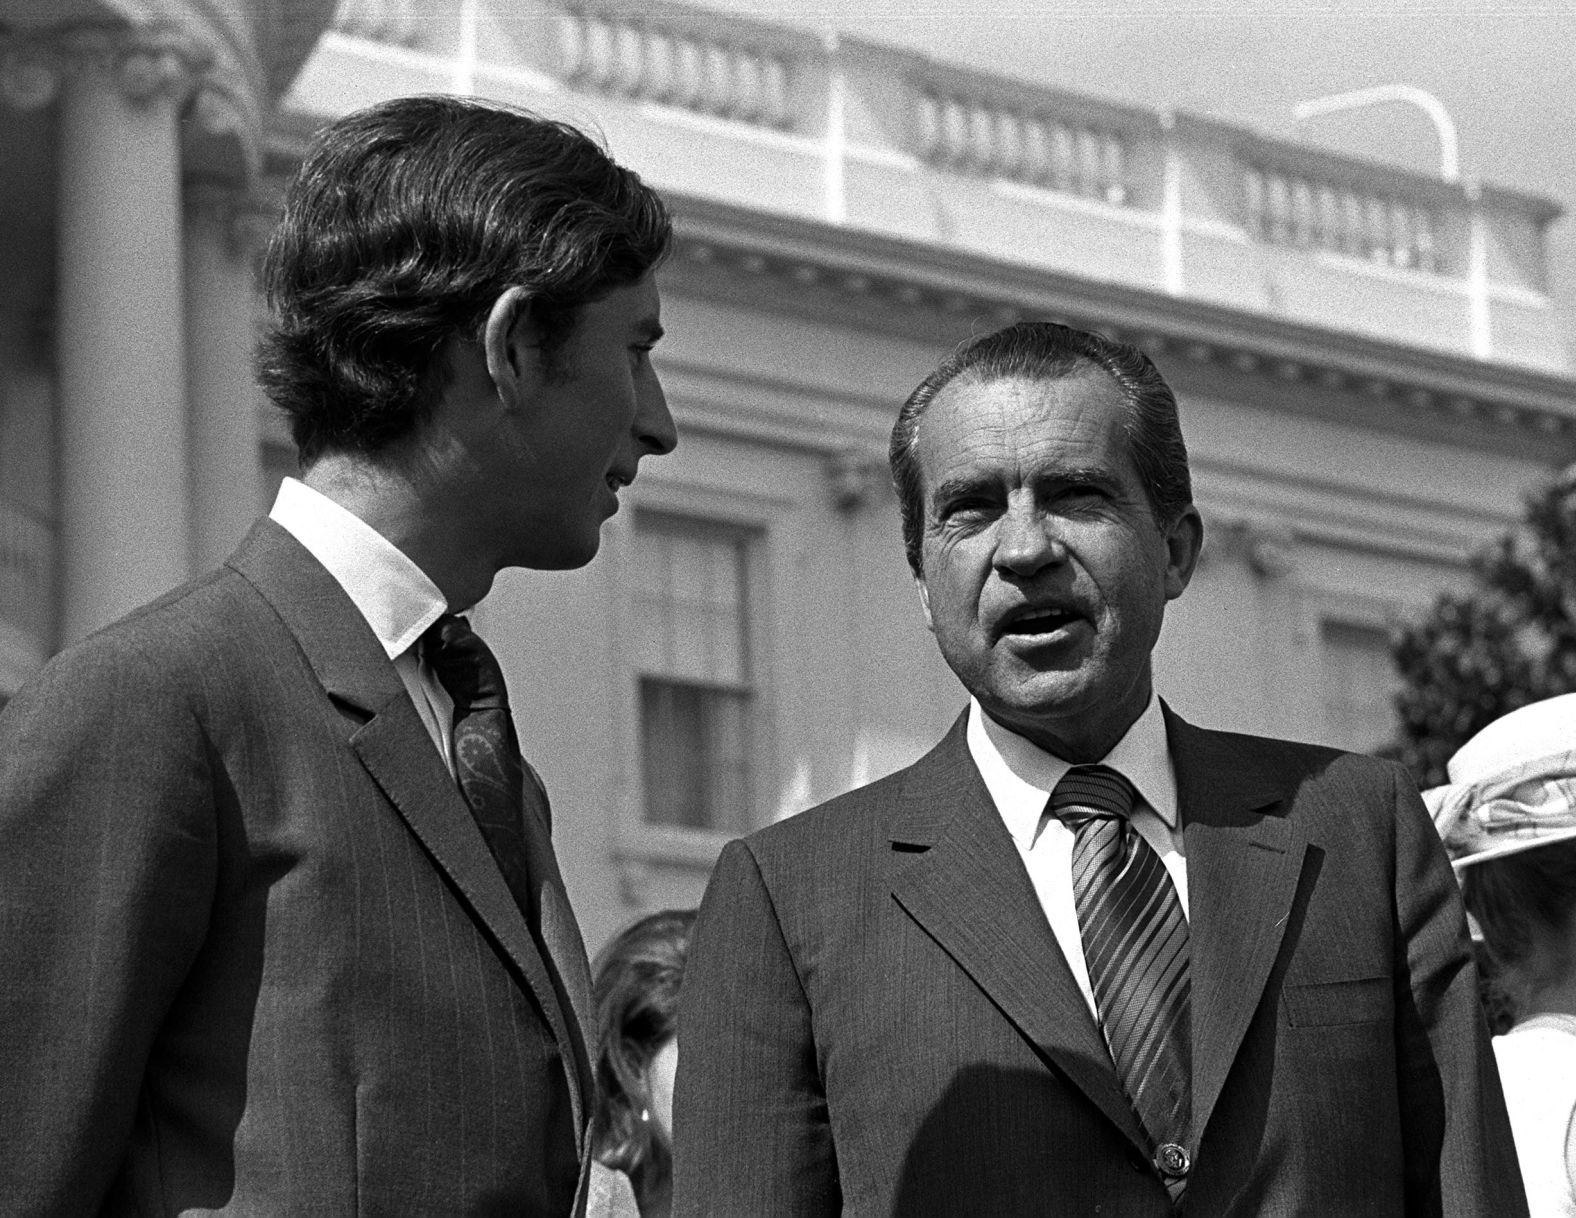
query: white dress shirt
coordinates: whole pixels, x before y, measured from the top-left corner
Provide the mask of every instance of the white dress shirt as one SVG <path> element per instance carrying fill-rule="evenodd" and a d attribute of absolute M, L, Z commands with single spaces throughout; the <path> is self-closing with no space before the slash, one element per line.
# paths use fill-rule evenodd
<path fill-rule="evenodd" d="M 1071 765 L 997 723 L 973 699 L 967 729 L 967 746 L 1001 817 L 1019 851 L 1047 919 L 1092 1015 L 1099 1021 L 1084 954 L 1072 884 L 1071 865 L 1075 834 L 1054 816 L 1040 822 L 1051 792 Z M 1159 855 L 1175 887 L 1185 917 L 1188 911 L 1187 879 L 1173 765 L 1158 698 L 1152 695 L 1146 709 L 1100 763 L 1123 773 L 1140 795 L 1131 817 L 1132 826 Z"/>
<path fill-rule="evenodd" d="M 296 479 L 287 477 L 283 481 L 269 516 L 289 532 L 332 574 L 373 630 L 405 686 L 426 729 L 452 775 L 452 700 L 415 645 L 424 631 L 448 609 L 444 596 L 419 566 L 368 524 L 330 499 Z"/>

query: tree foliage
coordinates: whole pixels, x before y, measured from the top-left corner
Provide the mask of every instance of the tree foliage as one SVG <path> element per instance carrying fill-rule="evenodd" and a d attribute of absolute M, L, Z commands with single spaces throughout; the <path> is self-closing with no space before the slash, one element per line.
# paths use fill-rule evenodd
<path fill-rule="evenodd" d="M 1391 650 L 1403 683 L 1397 698 L 1401 736 L 1387 753 L 1407 764 L 1423 788 L 1445 783 L 1447 759 L 1478 730 L 1513 709 L 1558 694 L 1576 691 L 1576 465 L 1528 498 L 1523 524 L 1471 559 L 1472 589 L 1441 596 L 1424 618 L 1398 632 Z"/>

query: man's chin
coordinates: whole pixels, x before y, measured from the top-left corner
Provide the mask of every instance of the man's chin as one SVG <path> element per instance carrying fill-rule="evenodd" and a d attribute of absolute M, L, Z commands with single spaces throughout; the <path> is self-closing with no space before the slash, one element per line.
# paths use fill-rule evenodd
<path fill-rule="evenodd" d="M 534 547 L 522 553 L 510 566 L 542 571 L 561 571 L 579 569 L 590 563 L 600 551 L 600 534 L 593 534 L 590 539 L 575 545 L 561 544 L 550 547 Z"/>

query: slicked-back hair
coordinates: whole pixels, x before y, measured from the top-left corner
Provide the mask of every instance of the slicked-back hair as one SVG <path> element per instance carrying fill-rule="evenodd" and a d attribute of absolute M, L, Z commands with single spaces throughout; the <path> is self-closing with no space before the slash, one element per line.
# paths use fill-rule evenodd
<path fill-rule="evenodd" d="M 641 279 L 667 255 L 672 223 L 659 197 L 580 130 L 515 108 L 449 96 L 398 98 L 349 115 L 320 131 L 286 194 L 283 216 L 268 245 L 263 277 L 273 321 L 257 352 L 259 379 L 272 401 L 286 413 L 304 467 L 329 450 L 375 455 L 415 432 L 431 412 L 447 382 L 444 347 L 451 338 L 481 343 L 492 305 L 509 286 L 524 286 L 532 295 L 528 319 L 539 331 L 545 371 L 574 329 L 580 307 Z"/>
<path fill-rule="evenodd" d="M 922 381 L 905 402 L 894 425 L 889 453 L 893 483 L 898 497 L 906 556 L 915 576 L 923 575 L 924 486 L 916 449 L 921 421 L 935 395 L 952 382 L 984 384 L 1000 380 L 1050 381 L 1066 378 L 1086 369 L 1102 371 L 1115 382 L 1128 404 L 1122 428 L 1156 524 L 1168 529 L 1193 502 L 1190 475 L 1174 394 L 1151 362 L 1139 349 L 1093 333 L 1050 322 L 1021 322 L 967 342 Z"/>

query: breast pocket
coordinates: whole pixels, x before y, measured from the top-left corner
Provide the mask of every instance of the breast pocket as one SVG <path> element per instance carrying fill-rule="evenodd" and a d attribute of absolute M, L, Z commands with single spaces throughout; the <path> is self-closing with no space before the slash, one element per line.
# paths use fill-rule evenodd
<path fill-rule="evenodd" d="M 1283 991 L 1283 1002 L 1288 1024 L 1292 1027 L 1325 1027 L 1391 1020 L 1393 1016 L 1394 1004 L 1392 979 L 1388 975 L 1356 979 L 1286 985 Z"/>

